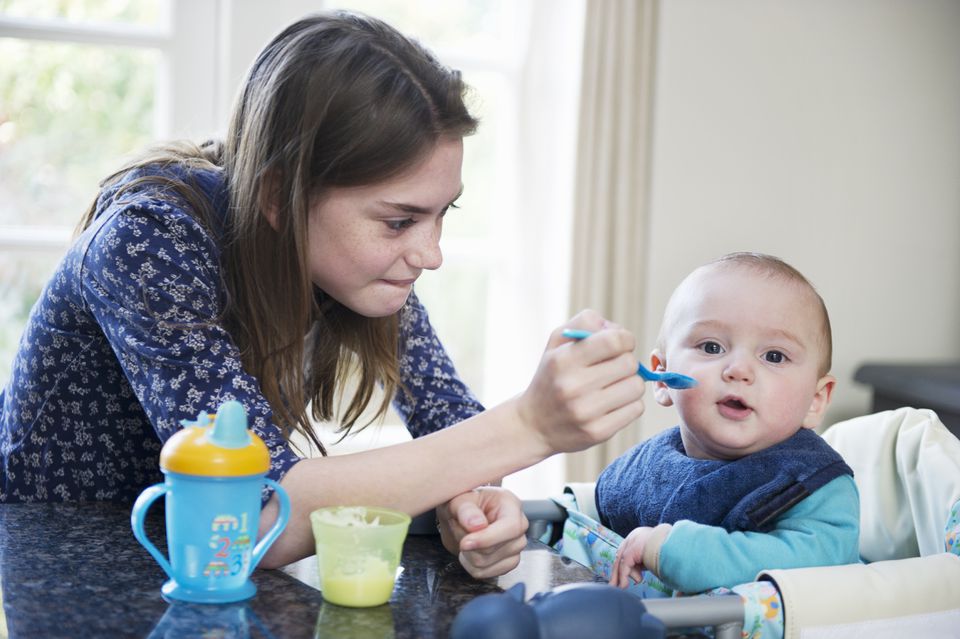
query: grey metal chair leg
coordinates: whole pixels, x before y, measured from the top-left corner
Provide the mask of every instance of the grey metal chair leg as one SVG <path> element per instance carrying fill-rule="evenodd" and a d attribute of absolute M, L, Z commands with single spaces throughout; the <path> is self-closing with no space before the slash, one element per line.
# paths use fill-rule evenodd
<path fill-rule="evenodd" d="M 739 639 L 742 634 L 743 624 L 742 619 L 740 622 L 725 624 L 714 626 L 715 635 L 715 639 Z"/>
<path fill-rule="evenodd" d="M 716 639 L 737 639 L 741 636 L 744 614 L 743 602 L 739 595 L 732 595 L 657 599 L 644 599 L 643 603 L 650 613 L 662 621 L 667 628 L 676 628 L 713 626 Z"/>

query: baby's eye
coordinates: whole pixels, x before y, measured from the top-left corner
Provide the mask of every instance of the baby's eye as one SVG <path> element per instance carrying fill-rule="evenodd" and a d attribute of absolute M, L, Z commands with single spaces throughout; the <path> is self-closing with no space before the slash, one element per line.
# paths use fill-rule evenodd
<path fill-rule="evenodd" d="M 393 231 L 401 231 L 412 226 L 416 221 L 412 218 L 408 218 L 400 220 L 385 220 L 385 224 Z"/>
<path fill-rule="evenodd" d="M 772 350 L 765 353 L 764 356 L 765 361 L 776 364 L 784 363 L 788 360 L 787 356 L 783 353 L 776 350 Z"/>
<path fill-rule="evenodd" d="M 708 341 L 699 345 L 699 349 L 703 351 L 704 353 L 712 355 L 720 354 L 724 351 L 722 347 L 719 343 L 712 341 Z"/>

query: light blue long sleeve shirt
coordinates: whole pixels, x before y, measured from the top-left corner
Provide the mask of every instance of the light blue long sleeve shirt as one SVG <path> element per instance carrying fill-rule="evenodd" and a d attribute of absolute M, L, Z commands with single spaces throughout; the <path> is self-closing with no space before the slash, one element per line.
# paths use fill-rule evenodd
<path fill-rule="evenodd" d="M 722 527 L 705 525 L 686 520 L 676 522 L 660 548 L 658 576 L 666 585 L 678 591 L 691 593 L 753 581 L 761 570 L 859 563 L 859 495 L 852 477 L 845 475 L 832 480 L 783 514 L 777 521 L 773 530 L 766 532 L 729 532 Z"/>

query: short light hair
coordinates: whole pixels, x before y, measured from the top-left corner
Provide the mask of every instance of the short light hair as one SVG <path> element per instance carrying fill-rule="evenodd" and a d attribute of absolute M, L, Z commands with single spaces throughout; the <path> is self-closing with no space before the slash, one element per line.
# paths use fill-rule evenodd
<path fill-rule="evenodd" d="M 821 319 L 820 343 L 821 353 L 819 372 L 821 376 L 826 375 L 832 368 L 832 330 L 828 312 L 824 300 L 809 280 L 798 270 L 778 257 L 758 252 L 733 252 L 714 259 L 696 270 L 713 266 L 745 267 L 767 276 L 795 283 L 807 289 L 815 299 L 819 308 Z M 666 321 L 674 296 L 670 297 L 658 340 L 658 348 L 664 350 Z"/>

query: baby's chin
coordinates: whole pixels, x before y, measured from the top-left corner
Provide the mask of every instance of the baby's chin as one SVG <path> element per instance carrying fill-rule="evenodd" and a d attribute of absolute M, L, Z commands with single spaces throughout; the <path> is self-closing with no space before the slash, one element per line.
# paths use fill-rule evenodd
<path fill-rule="evenodd" d="M 720 461 L 734 461 L 763 448 L 755 442 L 742 442 L 741 438 L 733 437 L 716 438 L 708 437 L 691 429 L 687 426 L 681 424 L 681 436 L 686 454 L 690 457 L 697 459 Z"/>

